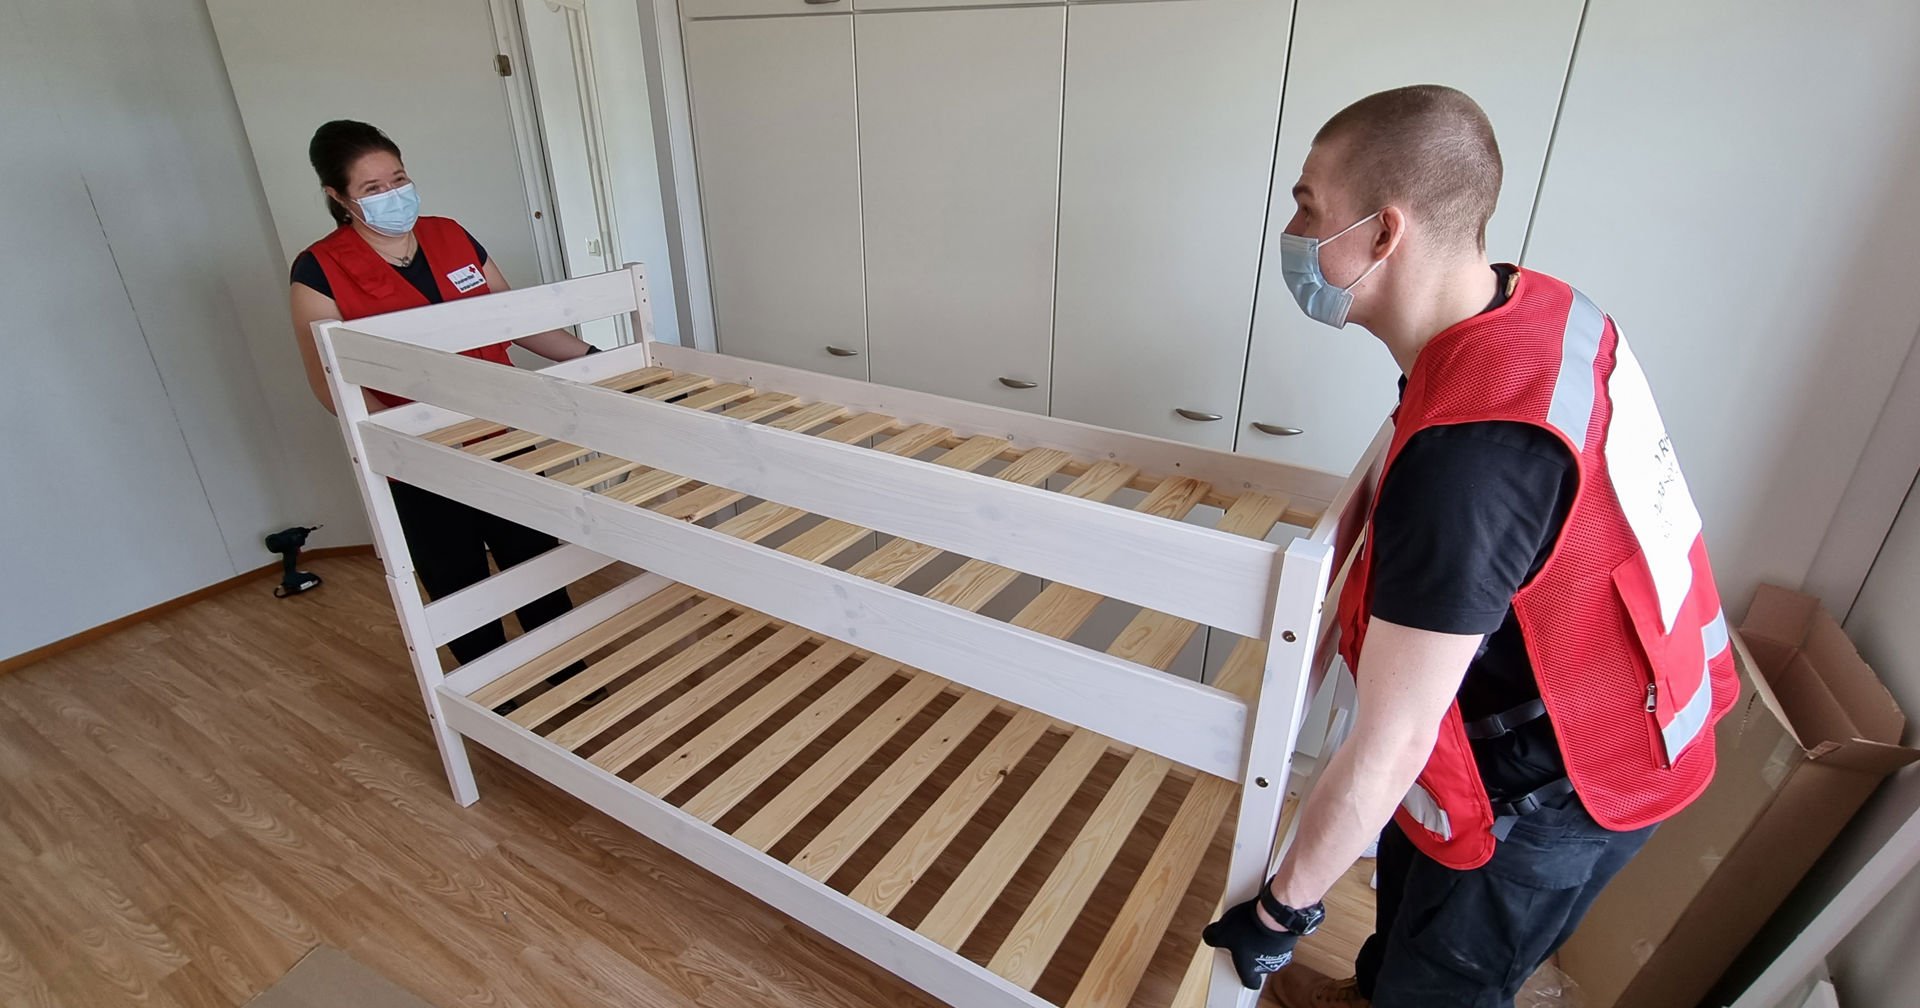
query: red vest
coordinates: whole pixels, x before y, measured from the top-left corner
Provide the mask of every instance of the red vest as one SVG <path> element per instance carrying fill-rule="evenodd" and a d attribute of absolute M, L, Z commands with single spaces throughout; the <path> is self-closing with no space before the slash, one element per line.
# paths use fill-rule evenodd
<path fill-rule="evenodd" d="M 342 226 L 309 247 L 332 288 L 332 295 L 343 321 L 429 305 L 429 301 L 376 252 L 351 226 Z M 420 217 L 413 232 L 444 301 L 491 293 L 476 259 L 473 242 L 461 226 L 447 217 Z M 511 366 L 507 342 L 465 350 L 464 355 Z M 375 390 L 374 396 L 388 407 L 406 404 L 410 400 Z"/>
<path fill-rule="evenodd" d="M 1509 303 L 1437 334 L 1418 358 L 1403 396 L 1381 480 L 1412 436 L 1429 427 L 1495 420 L 1525 422 L 1554 433 L 1577 458 L 1579 486 L 1560 538 L 1540 572 L 1514 598 L 1513 607 L 1575 791 L 1597 823 L 1615 830 L 1635 829 L 1668 818 L 1700 794 L 1714 773 L 1712 727 L 1739 693 L 1728 634 L 1694 507 L 1640 367 L 1612 322 L 1582 294 L 1551 276 L 1522 269 Z M 1446 714 L 1429 761 L 1395 817 L 1411 840 L 1433 859 L 1458 870 L 1477 868 L 1494 853 L 1493 813 L 1455 703 Z M 1371 530 L 1339 602 L 1342 655 L 1358 671 L 1370 608 Z"/>

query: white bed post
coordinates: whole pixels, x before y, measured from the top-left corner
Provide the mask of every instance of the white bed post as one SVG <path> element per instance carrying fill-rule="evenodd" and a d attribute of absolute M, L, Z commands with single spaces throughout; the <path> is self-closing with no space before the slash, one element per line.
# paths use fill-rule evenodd
<path fill-rule="evenodd" d="M 653 365 L 653 346 L 655 338 L 655 325 L 649 295 L 648 279 L 645 264 L 638 262 L 627 262 L 624 267 L 631 277 L 635 301 L 630 324 L 636 339 L 645 347 L 648 363 Z"/>
<path fill-rule="evenodd" d="M 399 523 L 389 480 L 374 473 L 368 464 L 359 424 L 370 416 L 361 386 L 345 382 L 339 373 L 331 332 L 344 324 L 337 321 L 320 321 L 311 325 L 369 518 L 377 551 L 384 564 L 386 578 L 454 798 L 463 807 L 478 801 L 477 787 L 462 736 L 447 723 L 436 688 L 445 680 L 415 577 L 410 552 Z"/>
<path fill-rule="evenodd" d="M 1283 553 L 1268 638 L 1268 649 L 1259 691 L 1250 708 L 1242 787 L 1223 905 L 1232 905 L 1252 897 L 1265 882 L 1275 853 L 1275 842 L 1299 724 L 1306 708 L 1308 687 L 1318 639 L 1324 595 L 1330 579 L 1333 552 L 1329 545 L 1296 538 Z M 1226 954 L 1215 954 L 1207 1008 L 1252 1008 L 1260 995 L 1241 986 Z"/>

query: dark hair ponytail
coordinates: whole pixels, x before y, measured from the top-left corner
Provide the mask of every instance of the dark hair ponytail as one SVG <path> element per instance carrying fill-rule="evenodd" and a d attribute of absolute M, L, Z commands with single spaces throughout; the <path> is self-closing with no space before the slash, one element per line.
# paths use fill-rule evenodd
<path fill-rule="evenodd" d="M 345 195 L 348 171 L 357 160 L 367 154 L 383 150 L 399 159 L 401 153 L 396 144 L 378 128 L 366 123 L 352 120 L 335 120 L 324 124 L 316 130 L 309 145 L 309 160 L 321 184 Z M 329 214 L 338 225 L 345 226 L 352 220 L 345 207 L 329 196 L 326 201 Z"/>

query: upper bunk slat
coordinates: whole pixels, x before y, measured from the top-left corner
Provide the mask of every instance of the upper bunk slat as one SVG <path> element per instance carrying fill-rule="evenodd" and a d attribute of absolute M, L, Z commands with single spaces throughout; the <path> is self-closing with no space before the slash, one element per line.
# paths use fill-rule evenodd
<path fill-rule="evenodd" d="M 615 501 L 370 425 L 363 434 L 369 464 L 378 472 L 473 505 L 779 618 L 1064 720 L 1081 720 L 1089 689 L 1129 697 L 1129 703 L 1096 705 L 1085 726 L 1129 745 L 1143 746 L 1195 769 L 1227 778 L 1238 775 L 1246 717 L 1246 703 L 1212 688 L 1175 680 L 1128 662 L 931 600 L 881 586 L 864 578 L 743 543 L 729 535 Z"/>
<path fill-rule="evenodd" d="M 336 357 L 347 381 L 394 386 L 402 394 L 509 423 L 523 431 L 558 438 L 736 491 L 833 517 L 1249 636 L 1261 636 L 1277 569 L 1278 547 L 1205 529 L 1178 525 L 904 459 L 891 459 L 760 425 L 733 423 L 710 414 L 374 337 L 347 328 L 334 331 Z M 1116 563 L 1110 547 L 1123 541 L 1128 546 L 1127 564 Z"/>

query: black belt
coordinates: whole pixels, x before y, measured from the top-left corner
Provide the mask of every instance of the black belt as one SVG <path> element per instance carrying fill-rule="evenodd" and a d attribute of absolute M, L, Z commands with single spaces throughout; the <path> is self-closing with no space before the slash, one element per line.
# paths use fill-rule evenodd
<path fill-rule="evenodd" d="M 1547 709 L 1543 700 L 1536 698 L 1511 709 L 1466 723 L 1463 727 L 1468 739 L 1481 740 L 1500 737 L 1527 723 L 1547 715 Z"/>
<path fill-rule="evenodd" d="M 1540 809 L 1547 801 L 1572 793 L 1574 788 L 1569 778 L 1561 777 L 1519 798 L 1509 801 L 1496 800 L 1491 802 L 1493 812 L 1496 817 L 1521 816 L 1528 815 Z"/>

